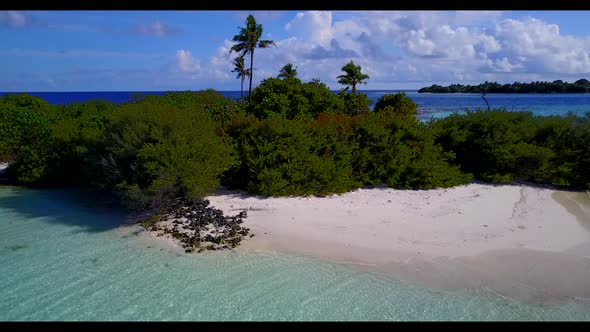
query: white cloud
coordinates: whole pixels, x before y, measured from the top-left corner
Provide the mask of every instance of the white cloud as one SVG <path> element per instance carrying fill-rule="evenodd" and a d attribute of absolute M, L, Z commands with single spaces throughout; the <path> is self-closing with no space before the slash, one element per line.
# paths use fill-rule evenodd
<path fill-rule="evenodd" d="M 21 28 L 24 27 L 29 26 L 32 22 L 31 16 L 27 13 L 20 11 L 0 11 L 0 26 L 4 25 L 5 26 Z"/>
<path fill-rule="evenodd" d="M 531 71 L 570 74 L 590 73 L 590 63 L 589 59 L 590 49 L 590 40 L 589 36 L 583 37 L 565 36 L 560 33 L 559 26 L 547 23 L 537 19 L 532 18 L 522 21 L 510 19 L 501 21 L 497 24 L 495 32 L 502 44 L 507 56 L 520 59 L 526 68 Z"/>
<path fill-rule="evenodd" d="M 177 68 L 183 73 L 194 73 L 199 71 L 201 67 L 198 60 L 194 59 L 190 51 L 182 50 L 178 50 L 176 53 L 176 60 Z"/>
<path fill-rule="evenodd" d="M 304 12 L 297 13 L 294 19 L 290 22 L 286 24 L 285 29 L 290 35 L 299 39 L 306 40 L 312 43 L 320 45 L 324 47 L 329 47 L 332 36 L 332 13 L 328 11 L 323 12 L 317 11 Z"/>
<path fill-rule="evenodd" d="M 179 30 L 166 25 L 157 19 L 156 21 L 149 23 L 145 23 L 139 24 L 135 27 L 135 31 L 140 34 L 153 36 L 160 37 L 167 37 L 177 35 L 179 32 Z"/>
<path fill-rule="evenodd" d="M 496 60 L 492 62 L 491 63 L 492 68 L 500 72 L 511 72 L 515 69 L 520 68 L 522 68 L 522 64 L 511 64 L 506 57 L 501 58 L 503 59 Z"/>
<path fill-rule="evenodd" d="M 567 80 L 590 72 L 590 37 L 579 37 L 562 35 L 558 26 L 535 19 L 502 19 L 502 12 L 398 12 L 394 11 L 374 12 L 352 12 L 346 19 L 329 12 L 310 11 L 297 13 L 284 27 L 287 37 L 275 41 L 277 47 L 255 51 L 254 84 L 269 76 L 276 76 L 281 67 L 287 63 L 296 64 L 302 80 L 319 78 L 335 90 L 339 88 L 336 77 L 341 73 L 341 67 L 350 60 L 362 66 L 363 70 L 371 76 L 367 88 L 399 88 L 399 84 L 410 84 L 414 87 L 437 83 L 441 84 L 489 81 L 521 81 L 558 78 Z M 200 63 L 207 63 L 204 69 L 211 78 L 215 77 L 224 84 L 231 84 L 232 80 L 230 60 L 237 54 L 229 54 L 232 42 L 227 38 L 215 55 Z M 265 32 L 275 34 L 265 26 Z"/>

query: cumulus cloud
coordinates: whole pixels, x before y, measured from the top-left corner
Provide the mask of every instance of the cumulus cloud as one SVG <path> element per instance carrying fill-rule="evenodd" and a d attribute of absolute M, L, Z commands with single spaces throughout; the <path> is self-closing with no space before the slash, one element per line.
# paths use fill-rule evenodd
<path fill-rule="evenodd" d="M 199 71 L 201 67 L 198 60 L 194 59 L 190 51 L 182 50 L 178 50 L 176 54 L 176 60 L 177 68 L 183 73 L 194 73 Z"/>
<path fill-rule="evenodd" d="M 491 63 L 492 68 L 500 72 L 511 72 L 515 69 L 520 68 L 522 68 L 522 64 L 511 64 L 506 57 L 501 58 L 503 59 L 496 60 L 492 62 Z"/>
<path fill-rule="evenodd" d="M 531 71 L 536 71 L 567 74 L 590 73 L 590 40 L 589 36 L 583 37 L 565 36 L 560 33 L 559 26 L 536 19 L 532 18 L 522 21 L 510 19 L 499 22 L 496 27 L 495 33 L 501 41 L 507 57 L 522 59 L 523 65 Z"/>
<path fill-rule="evenodd" d="M 25 12 L 19 11 L 0 11 L 0 26 L 6 26 L 10 27 L 21 28 L 29 26 L 32 24 L 32 20 L 31 15 Z"/>
<path fill-rule="evenodd" d="M 371 77 L 368 88 L 395 88 L 404 83 L 420 86 L 433 83 L 477 82 L 485 80 L 513 81 L 559 77 L 565 79 L 590 73 L 590 36 L 584 37 L 563 35 L 557 25 L 535 19 L 502 19 L 502 12 L 399 12 L 391 11 L 353 12 L 346 16 L 321 11 L 298 12 L 284 27 L 287 38 L 275 40 L 277 47 L 255 51 L 254 78 L 255 83 L 269 76 L 276 76 L 283 65 L 289 62 L 297 65 L 301 80 L 319 78 L 334 88 L 339 88 L 336 78 L 341 72 L 341 67 L 350 60 L 360 65 Z M 232 82 L 230 60 L 236 54 L 228 54 L 233 43 L 227 38 L 214 56 L 200 60 L 208 74 L 224 82 Z"/>
<path fill-rule="evenodd" d="M 320 46 L 328 48 L 332 39 L 332 12 L 309 11 L 304 13 L 303 12 L 297 13 L 292 21 L 286 24 L 285 29 L 290 35 L 296 38 L 303 39 Z"/>
<path fill-rule="evenodd" d="M 339 58 L 358 57 L 359 55 L 354 51 L 349 49 L 345 49 L 341 48 L 337 40 L 333 38 L 330 42 L 330 48 L 325 48 L 319 45 L 313 48 L 311 52 L 307 54 L 307 58 L 314 59 Z"/>
<path fill-rule="evenodd" d="M 136 33 L 144 35 L 160 37 L 168 37 L 177 35 L 181 32 L 177 29 L 166 25 L 157 19 L 156 21 L 149 23 L 141 23 L 136 26 L 134 30 Z"/>

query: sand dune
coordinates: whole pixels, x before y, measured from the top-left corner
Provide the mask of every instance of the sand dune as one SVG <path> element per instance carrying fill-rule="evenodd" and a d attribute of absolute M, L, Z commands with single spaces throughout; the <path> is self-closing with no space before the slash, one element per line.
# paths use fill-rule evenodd
<path fill-rule="evenodd" d="M 244 242 L 241 250 L 279 251 L 313 256 L 385 272 L 397 278 L 444 289 L 476 289 L 484 287 L 525 300 L 536 301 L 565 297 L 569 298 L 590 299 L 590 198 L 587 192 L 578 193 L 515 185 L 496 186 L 479 184 L 473 184 L 454 188 L 420 191 L 385 189 L 362 189 L 341 195 L 318 197 L 267 198 L 249 196 L 234 192 L 222 191 L 209 197 L 211 204 L 228 214 L 244 209 L 250 210 L 244 226 L 250 227 L 257 236 Z"/>

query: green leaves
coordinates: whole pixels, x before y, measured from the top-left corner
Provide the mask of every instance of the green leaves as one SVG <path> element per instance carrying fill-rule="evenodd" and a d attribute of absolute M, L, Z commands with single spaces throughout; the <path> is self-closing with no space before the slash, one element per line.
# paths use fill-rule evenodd
<path fill-rule="evenodd" d="M 294 65 L 290 63 L 284 66 L 283 66 L 279 73 L 278 78 L 285 79 L 292 79 L 296 78 L 298 74 L 297 69 L 293 66 Z"/>
<path fill-rule="evenodd" d="M 417 108 L 417 104 L 403 92 L 400 93 L 383 95 L 377 102 L 374 109 L 375 112 L 384 111 L 394 112 L 396 114 L 402 117 L 411 117 L 415 116 L 418 112 Z"/>
<path fill-rule="evenodd" d="M 106 179 L 117 179 L 117 183 L 110 183 L 110 187 L 122 191 L 125 197 L 138 200 L 154 206 L 162 204 L 175 197 L 185 197 L 192 199 L 202 197 L 218 187 L 221 173 L 228 169 L 233 161 L 227 148 L 215 132 L 216 126 L 202 109 L 189 110 L 170 105 L 160 105 L 145 101 L 144 102 L 122 106 L 113 118 L 113 127 L 119 130 L 112 130 L 105 142 L 103 155 L 113 156 L 115 167 L 101 167 Z"/>
<path fill-rule="evenodd" d="M 276 78 L 270 78 L 265 80 L 257 87 L 252 91 L 252 101 L 248 108 L 248 112 L 261 119 L 281 117 L 289 119 L 311 119 L 316 117 L 321 113 L 336 113 L 341 112 L 344 107 L 342 101 L 329 90 L 325 84 L 315 81 L 307 83 L 302 83 L 299 79 L 295 78 L 284 80 Z"/>
<path fill-rule="evenodd" d="M 251 15 L 249 15 L 246 20 L 246 26 L 238 29 L 241 31 L 231 39 L 237 43 L 230 48 L 230 53 L 234 52 L 241 53 L 240 56 L 242 59 L 245 55 L 250 54 L 250 64 L 249 75 L 250 79 L 249 86 L 249 102 L 252 89 L 253 65 L 253 56 L 256 48 L 266 48 L 276 45 L 272 40 L 260 40 L 261 35 L 262 37 L 263 28 L 261 24 L 257 24 L 255 18 Z"/>
<path fill-rule="evenodd" d="M 315 119 L 304 120 L 277 118 L 261 121 L 251 118 L 237 121 L 229 127 L 228 131 L 238 162 L 226 175 L 227 183 L 244 189 L 252 193 L 275 196 L 300 195 L 324 195 L 352 190 L 366 184 L 386 184 L 392 187 L 419 189 L 449 186 L 468 183 L 471 178 L 469 174 L 462 174 L 458 166 L 452 166 L 447 161 L 453 159 L 453 154 L 444 152 L 440 146 L 435 145 L 430 132 L 413 118 L 404 119 L 391 113 L 369 113 L 354 117 L 343 114 L 332 115 L 322 114 Z"/>
<path fill-rule="evenodd" d="M 366 84 L 365 80 L 369 79 L 369 76 L 361 72 L 361 67 L 354 64 L 353 61 L 348 62 L 342 69 L 345 73 L 344 75 L 339 75 L 337 78 L 339 79 L 338 83 L 345 85 L 350 85 L 352 88 L 352 93 L 356 95 L 356 84 Z"/>
<path fill-rule="evenodd" d="M 432 127 L 436 136 L 436 141 L 442 145 L 446 151 L 453 151 L 456 155 L 455 164 L 460 165 L 463 171 L 473 173 L 475 177 L 486 181 L 497 182 L 527 181 L 579 188 L 586 188 L 589 180 L 590 158 L 590 118 L 570 117 L 536 117 L 527 112 L 510 112 L 503 110 L 469 112 L 464 115 L 457 114 L 433 122 Z"/>

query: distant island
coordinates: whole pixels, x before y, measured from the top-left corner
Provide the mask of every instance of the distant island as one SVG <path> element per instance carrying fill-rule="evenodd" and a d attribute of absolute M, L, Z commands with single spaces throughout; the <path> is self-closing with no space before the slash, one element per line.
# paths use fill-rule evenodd
<path fill-rule="evenodd" d="M 435 84 L 429 87 L 425 87 L 418 90 L 419 93 L 502 93 L 590 93 L 590 82 L 586 79 L 580 79 L 573 83 L 564 82 L 560 80 L 552 82 L 538 82 L 524 83 L 516 82 L 512 84 L 500 84 L 496 82 L 487 82 L 477 85 L 469 85 L 453 84 L 446 87 Z"/>

